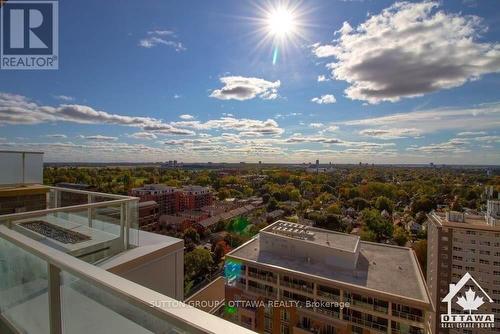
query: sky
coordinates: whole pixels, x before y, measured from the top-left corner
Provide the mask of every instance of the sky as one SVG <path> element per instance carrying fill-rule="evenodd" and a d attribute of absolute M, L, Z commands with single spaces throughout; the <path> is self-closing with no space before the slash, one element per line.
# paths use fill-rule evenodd
<path fill-rule="evenodd" d="M 456 0 L 400 2 L 378 0 L 238 1 L 230 0 L 196 1 L 192 0 L 174 1 L 76 1 L 60 0 L 59 5 L 59 70 L 0 71 L 0 150 L 45 151 L 45 162 L 155 162 L 171 160 L 186 162 L 309 162 L 319 159 L 321 163 L 405 163 L 500 164 L 500 12 L 497 0 Z"/>

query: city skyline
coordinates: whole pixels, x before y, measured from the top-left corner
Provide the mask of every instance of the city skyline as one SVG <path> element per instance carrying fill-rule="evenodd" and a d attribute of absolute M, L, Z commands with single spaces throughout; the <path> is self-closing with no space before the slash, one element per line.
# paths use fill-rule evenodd
<path fill-rule="evenodd" d="M 149 2 L 145 5 L 137 2 L 105 3 L 95 1 L 71 4 L 59 2 L 59 69 L 52 71 L 0 71 L 0 150 L 25 150 L 44 151 L 49 162 L 155 162 L 169 160 L 188 162 L 259 162 L 331 161 L 335 163 L 403 163 L 500 164 L 500 74 L 500 15 L 491 1 L 444 1 L 439 2 L 345 1 L 277 2 Z"/>

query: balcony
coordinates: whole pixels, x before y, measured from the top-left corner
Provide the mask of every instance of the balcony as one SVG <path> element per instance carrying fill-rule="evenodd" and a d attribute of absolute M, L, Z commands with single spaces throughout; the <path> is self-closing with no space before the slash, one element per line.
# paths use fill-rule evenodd
<path fill-rule="evenodd" d="M 421 316 L 404 312 L 401 312 L 393 309 L 392 312 L 392 314 L 393 316 L 405 319 L 416 322 L 422 323 L 424 322 L 424 318 Z"/>
<path fill-rule="evenodd" d="M 16 230 L 6 227 L 4 222 L 0 227 L 0 332 L 5 333 L 49 334 L 126 333 L 252 333 L 253 332 L 194 308 L 79 259 L 72 255 L 36 240 Z"/>
<path fill-rule="evenodd" d="M 352 299 L 351 303 L 353 304 L 351 305 L 357 306 L 364 309 L 376 311 L 381 313 L 388 314 L 388 307 L 384 307 L 382 306 L 364 302 L 356 299 Z"/>
<path fill-rule="evenodd" d="M 362 326 L 367 327 L 376 331 L 383 333 L 387 333 L 388 326 L 386 325 L 382 325 L 378 323 L 365 319 L 354 316 L 347 313 L 343 314 L 343 319 Z"/>
<path fill-rule="evenodd" d="M 28 210 L 36 208 L 32 211 L 0 215 L 0 224 L 47 245 L 88 262 L 94 263 L 118 254 L 139 244 L 138 213 L 138 199 L 134 197 L 106 194 L 73 189 L 34 185 L 6 188 L 0 188 L 3 194 L 0 203 L 10 204 L 14 197 L 17 209 Z M 38 194 L 33 197 L 32 193 Z"/>
<path fill-rule="evenodd" d="M 265 274 L 261 273 L 253 272 L 249 270 L 248 272 L 248 276 L 254 278 L 258 279 L 262 281 L 270 282 L 276 284 L 277 282 L 277 278 L 275 275 L 271 274 Z"/>
<path fill-rule="evenodd" d="M 261 288 L 250 285 L 248 285 L 248 291 L 249 291 L 255 294 L 271 299 L 276 299 L 277 297 L 277 292 L 272 290 L 272 288 Z"/>
<path fill-rule="evenodd" d="M 328 292 L 320 290 L 317 290 L 317 295 L 326 299 L 328 299 L 339 302 L 340 300 L 340 295 L 338 295 Z"/>
<path fill-rule="evenodd" d="M 311 294 L 313 293 L 313 288 L 308 286 L 309 285 L 295 283 L 291 281 L 287 280 L 282 280 L 281 282 L 280 280 L 280 285 L 284 287 L 288 287 L 293 289 Z"/>

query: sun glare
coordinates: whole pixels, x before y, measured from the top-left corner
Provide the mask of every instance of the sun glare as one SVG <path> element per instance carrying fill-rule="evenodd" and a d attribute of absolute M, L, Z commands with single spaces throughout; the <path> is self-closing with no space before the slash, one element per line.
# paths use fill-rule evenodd
<path fill-rule="evenodd" d="M 296 24 L 293 12 L 286 8 L 277 8 L 268 13 L 267 22 L 268 27 L 269 31 L 273 36 L 278 37 L 282 37 L 293 32 L 295 28 Z"/>

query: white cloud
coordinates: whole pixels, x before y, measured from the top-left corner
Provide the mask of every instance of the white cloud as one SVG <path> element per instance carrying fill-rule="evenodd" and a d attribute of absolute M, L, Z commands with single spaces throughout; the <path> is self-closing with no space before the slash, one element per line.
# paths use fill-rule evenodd
<path fill-rule="evenodd" d="M 109 136 L 98 135 L 84 136 L 82 135 L 78 137 L 80 138 L 91 141 L 106 142 L 114 141 L 118 140 L 118 138 Z"/>
<path fill-rule="evenodd" d="M 321 128 L 325 125 L 322 123 L 311 123 L 310 122 L 309 127 L 317 129 L 320 128 Z"/>
<path fill-rule="evenodd" d="M 317 77 L 317 81 L 319 82 L 323 82 L 331 80 L 324 75 L 320 75 Z"/>
<path fill-rule="evenodd" d="M 411 137 L 415 138 L 420 136 L 421 134 L 419 130 L 414 128 L 405 128 L 407 129 L 393 128 L 385 129 L 379 128 L 381 129 L 365 129 L 360 131 L 359 134 L 364 136 L 373 137 L 381 139 L 389 139 L 406 138 Z"/>
<path fill-rule="evenodd" d="M 164 30 L 155 30 L 147 32 L 148 36 L 144 38 L 139 41 L 139 46 L 146 48 L 152 48 L 160 45 L 164 45 L 172 48 L 178 52 L 185 51 L 186 49 L 184 45 L 179 41 L 178 42 L 177 37 L 172 31 Z"/>
<path fill-rule="evenodd" d="M 330 94 L 325 94 L 327 95 L 323 95 L 320 97 L 315 97 L 310 101 L 319 104 L 332 104 L 336 102 L 336 100 L 334 96 Z"/>
<path fill-rule="evenodd" d="M 468 132 L 500 127 L 500 103 L 492 103 L 472 107 L 452 108 L 446 108 L 423 110 L 405 113 L 399 113 L 385 116 L 370 118 L 353 120 L 337 123 L 350 126 L 370 126 L 370 130 L 378 126 L 382 129 L 390 128 L 411 129 L 417 129 L 421 134 L 435 132 L 445 130 L 457 129 Z"/>
<path fill-rule="evenodd" d="M 437 10 L 439 2 L 425 1 L 420 3 L 399 2 L 382 11 L 379 15 L 374 15 L 354 29 L 346 23 L 337 33 L 339 37 L 333 44 L 321 45 L 317 44 L 313 45 L 313 51 L 317 57 L 336 57 L 336 61 L 328 65 L 335 79 L 347 81 L 351 86 L 345 91 L 348 98 L 377 103 L 384 101 L 397 101 L 404 97 L 413 97 L 439 90 L 460 86 L 468 81 L 475 80 L 484 74 L 500 72 L 500 46 L 495 43 L 483 43 L 478 41 L 484 29 L 481 19 L 476 16 L 447 13 L 442 10 Z"/>
<path fill-rule="evenodd" d="M 0 124 L 34 124 L 54 122 L 69 122 L 83 124 L 108 124 L 135 127 L 141 128 L 146 131 L 158 132 L 166 134 L 193 135 L 193 131 L 177 128 L 160 120 L 148 117 L 128 116 L 108 113 L 108 112 L 96 110 L 89 106 L 73 104 L 62 104 L 58 106 L 43 106 L 36 103 L 24 96 L 6 93 L 0 93 Z"/>
<path fill-rule="evenodd" d="M 414 146 L 407 148 L 407 151 L 420 152 L 430 154 L 449 154 L 466 153 L 471 151 L 466 147 L 470 144 L 468 141 L 455 138 L 445 142 L 434 144 L 427 145 L 423 146 Z"/>
<path fill-rule="evenodd" d="M 53 138 L 67 138 L 67 136 L 63 134 L 49 134 L 47 135 L 46 136 L 46 137 Z"/>
<path fill-rule="evenodd" d="M 154 133 L 148 132 L 138 132 L 128 135 L 129 137 L 137 139 L 146 139 L 150 140 L 158 138 L 157 137 Z"/>
<path fill-rule="evenodd" d="M 330 125 L 324 129 L 324 131 L 333 132 L 337 131 L 339 128 L 338 126 L 334 125 Z"/>
<path fill-rule="evenodd" d="M 464 132 L 457 133 L 457 136 L 476 136 L 485 135 L 488 133 L 484 131 L 466 131 Z"/>
<path fill-rule="evenodd" d="M 191 120 L 195 118 L 194 116 L 187 114 L 183 114 L 179 116 L 180 119 L 185 120 Z"/>
<path fill-rule="evenodd" d="M 286 139 L 285 138 L 285 143 L 293 144 L 306 143 L 314 143 L 329 144 L 333 144 L 341 146 L 363 148 L 370 149 L 374 149 L 392 146 L 396 145 L 393 143 L 378 143 L 359 141 L 351 141 L 343 140 L 336 138 L 327 137 L 321 136 L 310 136 L 294 135 Z"/>
<path fill-rule="evenodd" d="M 237 76 L 226 76 L 219 79 L 224 86 L 222 88 L 213 90 L 209 97 L 211 97 L 223 100 L 228 100 L 232 99 L 242 101 L 252 99 L 257 97 L 268 100 L 271 99 L 276 99 L 278 96 L 278 89 L 281 84 L 279 80 L 273 82 L 258 78 Z"/>
<path fill-rule="evenodd" d="M 173 97 L 175 99 L 180 99 L 182 96 L 178 94 L 174 94 Z"/>
<path fill-rule="evenodd" d="M 232 117 L 221 117 L 220 119 L 210 120 L 206 122 L 194 121 L 188 121 L 172 122 L 171 125 L 176 127 L 187 128 L 192 128 L 198 130 L 220 129 L 225 130 L 233 130 L 239 132 L 248 132 L 259 133 L 263 135 L 281 135 L 284 131 L 274 119 L 268 119 L 264 121 L 252 119 L 239 119 Z"/>
<path fill-rule="evenodd" d="M 71 96 L 63 95 L 55 95 L 54 98 L 56 98 L 56 99 L 68 102 L 76 100 L 75 99 L 75 98 Z"/>

